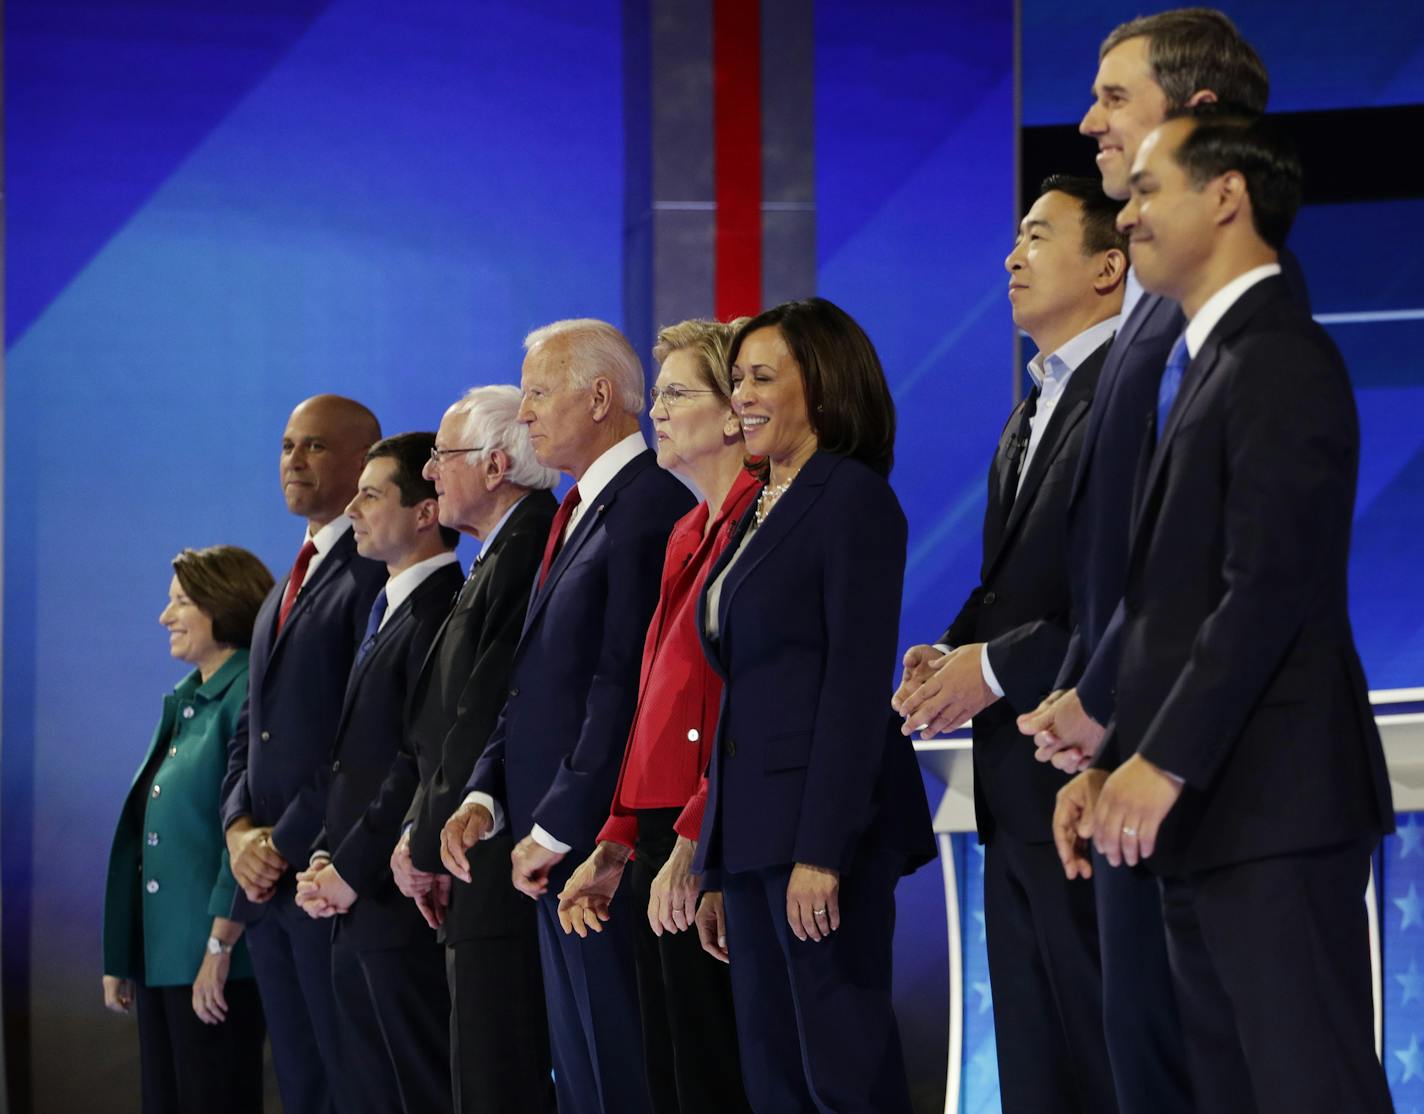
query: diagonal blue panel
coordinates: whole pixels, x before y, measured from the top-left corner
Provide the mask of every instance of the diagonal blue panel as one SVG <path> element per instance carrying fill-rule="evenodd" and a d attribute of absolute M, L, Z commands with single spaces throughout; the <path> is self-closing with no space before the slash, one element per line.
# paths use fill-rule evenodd
<path fill-rule="evenodd" d="M 23 278 L 11 273 L 6 292 L 7 344 L 20 336 L 70 281 L 228 113 L 276 65 L 323 9 L 328 0 L 249 0 L 245 4 L 197 5 L 182 1 L 96 4 L 89 0 L 14 0 L 5 6 L 6 170 L 9 215 L 7 252 L 12 260 L 24 260 Z"/>

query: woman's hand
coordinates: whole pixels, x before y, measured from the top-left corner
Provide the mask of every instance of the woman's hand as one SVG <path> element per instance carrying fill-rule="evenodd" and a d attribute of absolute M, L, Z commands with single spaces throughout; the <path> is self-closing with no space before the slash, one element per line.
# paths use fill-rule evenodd
<path fill-rule="evenodd" d="M 696 842 L 679 835 L 671 855 L 652 881 L 647 912 L 648 919 L 654 933 L 660 936 L 663 931 L 676 933 L 692 927 L 695 921 L 700 877 L 692 873 L 691 868 L 696 849 Z"/>
<path fill-rule="evenodd" d="M 788 923 L 798 939 L 804 941 L 808 939 L 818 942 L 826 938 L 841 925 L 838 903 L 839 875 L 837 871 L 798 862 L 793 868 L 788 882 L 786 903 Z"/>
<path fill-rule="evenodd" d="M 116 1013 L 130 1014 L 134 999 L 134 984 L 132 980 L 108 975 L 104 975 L 102 979 L 104 1002 L 106 1008 Z"/>
<path fill-rule="evenodd" d="M 724 963 L 729 963 L 729 955 L 723 895 L 720 891 L 709 891 L 704 893 L 696 914 L 695 919 L 700 941 L 704 951 Z"/>
<path fill-rule="evenodd" d="M 224 988 L 230 968 L 231 955 L 220 953 L 216 955 L 205 952 L 199 971 L 192 987 L 192 1007 L 198 1018 L 206 1024 L 213 1025 L 221 1024 L 225 1020 L 228 1009 L 224 994 Z"/>
<path fill-rule="evenodd" d="M 589 931 L 601 932 L 603 923 L 610 919 L 609 907 L 630 855 L 629 848 L 615 842 L 606 840 L 599 843 L 591 855 L 575 869 L 559 896 L 558 916 L 566 934 L 574 933 L 585 939 Z"/>

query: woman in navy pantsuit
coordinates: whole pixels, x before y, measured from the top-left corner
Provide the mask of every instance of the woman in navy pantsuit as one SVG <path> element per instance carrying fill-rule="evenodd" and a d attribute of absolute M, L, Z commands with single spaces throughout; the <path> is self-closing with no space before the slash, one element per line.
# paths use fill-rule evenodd
<path fill-rule="evenodd" d="M 889 483 L 895 424 L 893 403 L 875 350 L 857 323 L 832 303 L 814 298 L 769 309 L 743 326 L 732 344 L 734 403 L 751 454 L 766 459 L 768 486 L 709 575 L 699 611 L 706 653 L 726 681 L 696 866 L 706 875 L 698 925 L 706 949 L 729 960 L 747 1097 L 758 1112 L 909 1112 L 910 1105 L 891 997 L 893 891 L 898 877 L 934 856 L 927 804 L 909 741 L 898 735 L 890 718 L 906 540 L 906 521 Z"/>

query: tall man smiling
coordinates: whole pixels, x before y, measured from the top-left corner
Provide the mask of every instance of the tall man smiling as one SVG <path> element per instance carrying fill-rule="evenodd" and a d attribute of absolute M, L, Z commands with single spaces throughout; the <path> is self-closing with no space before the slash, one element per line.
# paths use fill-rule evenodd
<path fill-rule="evenodd" d="M 689 489 L 658 467 L 637 426 L 646 388 L 641 363 L 624 336 L 605 322 L 583 319 L 553 323 L 526 337 L 521 414 L 540 462 L 576 479 L 555 516 L 513 664 L 507 704 L 467 787 L 472 794 L 444 827 L 442 857 L 456 878 L 470 880 L 466 850 L 507 824 L 521 837 L 513 852 L 513 885 L 538 902 L 540 944 L 560 1114 L 644 1114 L 651 1109 L 642 1059 L 631 918 L 616 918 L 605 932 L 583 939 L 562 933 L 555 897 L 574 867 L 591 853 L 610 806 L 635 706 L 644 636 L 658 596 L 663 556 L 671 528 L 695 503 Z"/>

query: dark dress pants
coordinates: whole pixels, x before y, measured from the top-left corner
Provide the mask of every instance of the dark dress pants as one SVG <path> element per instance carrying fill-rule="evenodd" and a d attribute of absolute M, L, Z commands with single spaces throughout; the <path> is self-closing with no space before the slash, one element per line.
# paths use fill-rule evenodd
<path fill-rule="evenodd" d="M 1218 1114 L 1384 1114 L 1394 1111 L 1383 1068 L 1375 1054 L 1370 957 L 1364 899 L 1372 841 L 1262 859 L 1163 881 L 1161 891 L 1170 957 L 1199 1109 Z"/>
<path fill-rule="evenodd" d="M 1120 1114 L 1190 1114 L 1196 1110 L 1166 941 L 1161 893 L 1156 877 L 1144 868 L 1112 867 L 1103 856 L 1093 852 L 1093 871 L 1103 978 L 1103 1021 Z"/>
<path fill-rule="evenodd" d="M 655 1114 L 740 1114 L 751 1111 L 742 1086 L 730 977 L 727 967 L 702 949 L 695 926 L 678 933 L 655 934 L 646 916 L 652 882 L 670 856 L 678 837 L 673 827 L 681 809 L 639 810 L 639 831 L 632 871 L 632 903 L 613 914 L 633 920 L 637 942 L 637 969 L 644 1051 Z"/>
<path fill-rule="evenodd" d="M 354 945 L 346 917 L 336 917 L 333 936 L 331 973 L 351 1105 L 342 1114 L 447 1114 L 451 1109 L 448 1032 L 449 1000 L 445 983 L 443 949 L 432 932 L 401 948 L 361 950 Z M 347 917 L 360 916 L 359 903 Z"/>
<path fill-rule="evenodd" d="M 344 1076 L 331 975 L 331 920 L 314 920 L 294 904 L 295 888 L 290 873 L 280 884 L 258 920 L 248 926 L 245 935 L 254 967 L 272 1047 L 273 1060 L 284 1110 L 304 1114 L 322 1114 L 349 1109 L 342 1088 Z"/>
<path fill-rule="evenodd" d="M 449 1035 L 451 1051 L 451 1083 L 457 1114 L 553 1114 L 556 1109 L 549 1048 L 549 1032 L 533 903 L 529 904 L 527 931 L 518 935 L 467 938 L 446 946 L 446 975 L 451 1004 Z"/>
<path fill-rule="evenodd" d="M 821 942 L 797 940 L 785 917 L 790 865 L 722 875 L 731 976 L 746 1093 L 756 1114 L 910 1114 L 911 1108 L 900 1040 L 891 998 L 894 889 L 900 874 L 900 860 L 883 856 L 842 875 L 839 896 L 841 927 Z"/>
<path fill-rule="evenodd" d="M 193 1011 L 191 985 L 149 988 L 135 979 L 135 1001 L 139 1033 L 143 1114 L 262 1114 L 264 1018 L 257 988 L 252 979 L 231 979 L 225 984 L 224 995 L 228 1008 L 226 1019 L 219 1025 L 204 1024 Z"/>
<path fill-rule="evenodd" d="M 549 893 L 537 899 L 538 932 L 559 1114 L 651 1114 L 643 1054 L 636 985 L 634 930 L 631 916 L 614 916 L 601 931 L 583 939 L 563 932 L 557 917 L 557 894 Z M 614 909 L 630 909 L 633 901 L 626 876 L 614 898 Z"/>
<path fill-rule="evenodd" d="M 1115 1114 L 1117 1105 L 1104 1035 L 1098 935 L 1092 882 L 1068 880 L 1052 843 L 1024 843 L 999 830 L 986 845 L 984 868 L 985 931 L 994 1009 L 1002 1114 Z"/>

